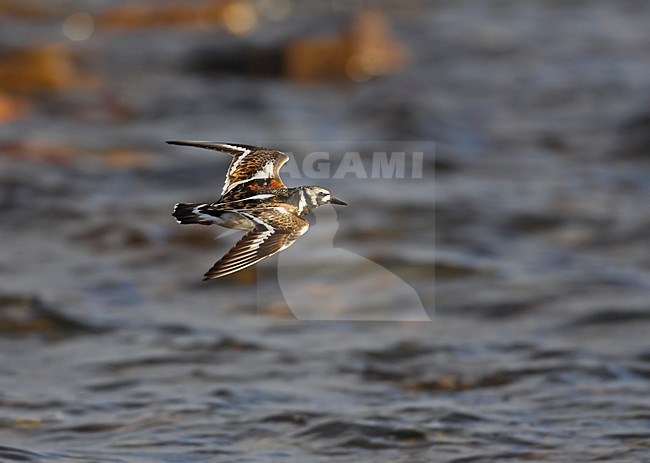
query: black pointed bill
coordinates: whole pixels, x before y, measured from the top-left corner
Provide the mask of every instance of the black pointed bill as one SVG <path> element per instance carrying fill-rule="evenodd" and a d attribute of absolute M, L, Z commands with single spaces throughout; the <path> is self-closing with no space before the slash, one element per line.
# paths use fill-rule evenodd
<path fill-rule="evenodd" d="M 335 198 L 331 198 L 330 201 L 331 204 L 347 206 L 348 204 L 340 200 Z"/>

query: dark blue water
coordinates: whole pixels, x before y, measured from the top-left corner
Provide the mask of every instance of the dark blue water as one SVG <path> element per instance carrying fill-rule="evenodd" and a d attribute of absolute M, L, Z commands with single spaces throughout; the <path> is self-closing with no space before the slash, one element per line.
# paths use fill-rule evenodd
<path fill-rule="evenodd" d="M 648 243 L 650 183 L 645 119 L 650 88 L 647 39 L 648 5 L 640 1 L 577 4 L 454 1 L 389 8 L 394 35 L 411 55 L 408 69 L 363 83 L 338 82 L 298 83 L 275 77 L 200 70 L 195 60 L 240 47 L 272 48 L 305 31 L 344 29 L 349 10 L 327 13 L 317 6 L 297 8 L 281 22 L 263 21 L 251 36 L 235 37 L 217 29 L 154 28 L 131 31 L 96 30 L 88 40 L 72 44 L 61 33 L 61 13 L 38 19 L 1 18 L 0 43 L 5 47 L 57 40 L 79 54 L 80 69 L 99 78 L 91 86 L 72 91 L 25 96 L 31 109 L 25 117 L 0 127 L 0 461 L 67 462 L 362 462 L 647 461 L 650 432 L 649 366 L 650 281 Z M 422 179 L 287 178 L 287 184 L 323 183 L 351 206 L 321 211 L 300 243 L 251 271 L 208 284 L 200 278 L 237 237 L 213 228 L 176 225 L 170 213 L 175 202 L 216 199 L 228 161 L 223 155 L 165 146 L 164 140 L 181 138 L 268 144 L 292 151 L 298 161 L 310 152 L 331 150 L 335 166 L 346 151 L 369 152 L 374 144 L 397 150 L 436 144 L 425 156 Z M 63 9 L 88 8 L 73 2 Z"/>

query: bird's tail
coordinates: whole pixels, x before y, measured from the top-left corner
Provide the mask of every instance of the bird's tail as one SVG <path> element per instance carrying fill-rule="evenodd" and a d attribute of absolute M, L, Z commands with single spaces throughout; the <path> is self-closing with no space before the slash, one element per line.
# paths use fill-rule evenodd
<path fill-rule="evenodd" d="M 179 203 L 175 205 L 173 215 L 179 224 L 210 224 L 210 222 L 206 221 L 204 215 L 200 211 L 201 206 L 202 208 L 206 204 L 190 203 Z"/>

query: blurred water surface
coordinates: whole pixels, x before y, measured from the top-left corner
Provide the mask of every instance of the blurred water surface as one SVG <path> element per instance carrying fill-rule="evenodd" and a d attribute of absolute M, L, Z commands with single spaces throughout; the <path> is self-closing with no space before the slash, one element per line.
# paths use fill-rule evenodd
<path fill-rule="evenodd" d="M 0 97 L 24 106 L 0 125 L 0 461 L 174 462 L 178 461 L 449 462 L 647 460 L 650 431 L 650 352 L 647 336 L 650 321 L 648 119 L 650 61 L 647 31 L 650 4 L 640 1 L 558 3 L 539 0 L 385 4 L 395 40 L 409 53 L 409 65 L 400 71 L 357 83 L 339 79 L 305 82 L 223 66 L 250 52 L 269 58 L 292 38 L 343 31 L 355 10 L 317 2 L 294 8 L 279 20 L 263 19 L 246 35 L 215 26 L 192 28 L 161 25 L 114 30 L 103 26 L 99 16 L 116 2 L 70 2 L 34 16 L 0 1 L 0 45 L 5 49 L 57 42 L 46 54 L 72 64 L 71 84 L 32 92 L 0 87 Z M 313 245 L 308 260 L 292 249 L 257 268 L 217 282 L 201 283 L 201 276 L 236 238 L 211 227 L 180 227 L 170 217 L 174 202 L 215 199 L 228 161 L 225 155 L 167 147 L 163 140 L 181 138 L 281 145 L 298 156 L 331 148 L 363 151 L 369 142 L 386 139 L 407 150 L 417 141 L 435 141 L 436 157 L 425 157 L 423 179 L 287 179 L 288 184 L 321 183 L 351 205 L 316 218 L 300 246 Z M 336 251 L 371 261 L 414 289 L 432 322 L 324 322 L 295 320 L 282 297 L 306 299 L 330 315 L 342 310 L 396 316 L 411 308 L 408 296 L 396 294 L 397 283 L 374 285 L 367 271 L 343 267 Z M 96 18 L 87 40 L 68 40 L 61 25 L 77 10 Z"/>

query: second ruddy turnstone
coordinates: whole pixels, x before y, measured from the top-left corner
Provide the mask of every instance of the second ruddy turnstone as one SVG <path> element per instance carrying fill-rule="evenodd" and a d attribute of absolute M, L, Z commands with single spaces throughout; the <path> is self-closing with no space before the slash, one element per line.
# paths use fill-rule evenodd
<path fill-rule="evenodd" d="M 289 158 L 285 153 L 271 149 L 240 144 L 193 141 L 168 141 L 169 144 L 196 147 L 223 152 L 232 156 L 220 198 L 214 203 L 180 203 L 175 205 L 173 215 L 180 224 L 219 225 L 228 228 L 248 231 L 205 275 L 204 281 L 214 279 L 237 272 L 287 248 L 308 230 L 309 224 L 303 217 L 317 207 L 327 204 L 347 205 L 343 201 L 333 198 L 328 190 L 319 186 L 301 186 L 289 189 L 281 180 L 279 171 Z"/>

